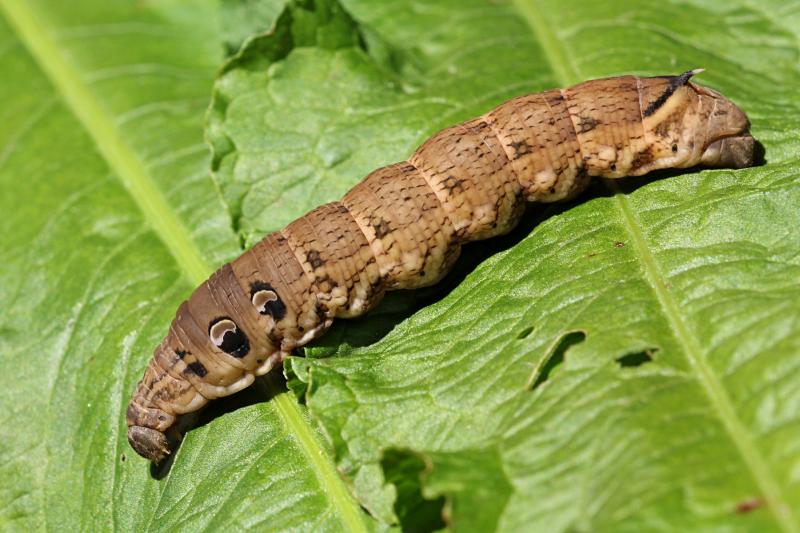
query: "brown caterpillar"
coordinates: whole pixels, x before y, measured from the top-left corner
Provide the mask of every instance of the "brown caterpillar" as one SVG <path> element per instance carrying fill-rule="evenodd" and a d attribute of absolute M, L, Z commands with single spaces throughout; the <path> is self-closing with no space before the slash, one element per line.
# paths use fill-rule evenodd
<path fill-rule="evenodd" d="M 713 91 L 689 82 L 697 70 L 674 76 L 643 78 L 628 76 L 589 81 L 570 88 L 522 96 L 506 102 L 478 118 L 444 129 L 425 142 L 408 160 L 373 171 L 339 201 L 323 205 L 262 240 L 230 264 L 224 265 L 182 303 L 165 339 L 159 345 L 133 395 L 127 411 L 128 440 L 139 454 L 157 463 L 171 452 L 165 432 L 176 425 L 178 415 L 198 410 L 210 400 L 237 392 L 284 360 L 291 351 L 325 332 L 335 317 L 354 317 L 374 308 L 387 290 L 415 288 L 437 283 L 452 266 L 464 243 L 510 232 L 520 218 L 525 201 L 552 202 L 570 198 L 584 190 L 592 176 L 611 178 L 644 174 L 656 169 L 683 168 L 699 165 L 742 168 L 753 164 L 755 139 L 749 134 L 749 119 L 735 104 Z"/>

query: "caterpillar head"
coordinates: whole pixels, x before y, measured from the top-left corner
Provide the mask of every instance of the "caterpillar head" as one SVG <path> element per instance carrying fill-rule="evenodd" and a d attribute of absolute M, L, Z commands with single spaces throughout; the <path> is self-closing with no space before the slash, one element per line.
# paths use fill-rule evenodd
<path fill-rule="evenodd" d="M 700 164 L 707 166 L 738 168 L 748 167 L 754 165 L 755 140 L 749 133 L 750 122 L 744 112 L 731 101 L 711 89 L 691 84 L 697 93 L 704 110 L 711 109 L 706 120 L 706 146 L 701 156 Z"/>
<path fill-rule="evenodd" d="M 660 168 L 684 168 L 700 165 L 716 167 L 742 168 L 753 165 L 755 156 L 755 141 L 749 132 L 750 123 L 744 112 L 734 103 L 717 92 L 689 81 L 692 76 L 703 71 L 695 68 L 678 76 L 640 79 L 643 126 L 648 146 L 639 164 L 634 164 L 631 173 L 639 175 Z"/>

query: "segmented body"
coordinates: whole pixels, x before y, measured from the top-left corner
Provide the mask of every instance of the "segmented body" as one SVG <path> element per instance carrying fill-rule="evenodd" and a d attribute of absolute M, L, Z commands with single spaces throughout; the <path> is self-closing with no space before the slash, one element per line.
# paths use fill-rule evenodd
<path fill-rule="evenodd" d="M 518 223 L 526 201 L 551 202 L 570 198 L 584 190 L 592 176 L 615 177 L 643 174 L 653 169 L 696 165 L 745 166 L 752 162 L 752 137 L 746 134 L 748 120 L 737 107 L 719 95 L 689 82 L 692 71 L 681 76 L 650 78 L 622 77 L 590 81 L 570 88 L 517 97 L 475 119 L 444 129 L 425 142 L 407 161 L 381 168 L 368 175 L 339 201 L 323 205 L 261 241 L 237 259 L 219 269 L 181 305 L 164 341 L 159 345 L 133 395 L 127 414 L 130 442 L 140 454 L 157 461 L 170 451 L 163 433 L 175 424 L 177 415 L 197 410 L 208 401 L 243 389 L 283 360 L 291 351 L 323 333 L 335 318 L 361 315 L 375 306 L 387 290 L 414 288 L 433 284 L 443 277 L 458 257 L 462 244 L 506 233 Z"/>

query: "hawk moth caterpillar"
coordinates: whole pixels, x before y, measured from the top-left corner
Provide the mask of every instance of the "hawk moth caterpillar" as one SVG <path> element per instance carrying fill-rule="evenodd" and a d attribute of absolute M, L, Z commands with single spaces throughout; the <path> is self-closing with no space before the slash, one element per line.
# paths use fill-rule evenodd
<path fill-rule="evenodd" d="M 525 202 L 553 202 L 571 198 L 586 188 L 592 176 L 611 178 L 644 174 L 656 169 L 692 167 L 698 165 L 739 168 L 753 165 L 755 141 L 749 133 L 749 119 L 735 104 L 718 93 L 689 81 L 700 69 L 678 75 L 646 78 L 626 76 L 588 81 L 572 87 L 517 97 L 476 118 L 440 131 L 421 145 L 408 160 L 375 170 L 337 201 L 319 207 L 264 239 L 231 263 L 224 265 L 182 302 L 164 340 L 159 344 L 133 394 L 127 412 L 128 440 L 137 453 L 157 463 L 172 451 L 165 433 L 175 426 L 179 415 L 197 411 L 210 400 L 237 392 L 283 361 L 293 349 L 304 345 L 328 329 L 334 318 L 359 316 L 374 307 L 388 290 L 416 288 L 436 283 L 450 270 L 464 243 L 508 233 L 520 219 Z"/>

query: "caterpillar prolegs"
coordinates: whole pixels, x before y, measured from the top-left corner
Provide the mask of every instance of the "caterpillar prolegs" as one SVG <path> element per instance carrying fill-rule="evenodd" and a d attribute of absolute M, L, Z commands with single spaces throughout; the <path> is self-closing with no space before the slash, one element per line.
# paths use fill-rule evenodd
<path fill-rule="evenodd" d="M 139 454 L 157 463 L 171 452 L 165 432 L 174 426 L 179 415 L 199 410 L 207 401 L 239 391 L 281 362 L 294 349 L 322 334 L 335 318 L 359 316 L 374 307 L 388 290 L 417 288 L 438 282 L 453 264 L 463 243 L 507 233 L 517 224 L 526 202 L 552 202 L 570 198 L 584 190 L 592 176 L 611 178 L 644 174 L 656 169 L 689 167 L 699 165 L 739 168 L 753 165 L 754 145 L 746 115 L 724 96 L 689 81 L 698 70 L 679 75 L 648 78 L 628 76 L 589 81 L 567 89 L 520 96 L 504 103 L 480 117 L 442 130 L 419 147 L 409 160 L 373 171 L 340 200 L 321 206 L 264 239 L 234 261 L 223 266 L 181 304 L 165 339 L 160 343 L 132 397 L 127 411 L 128 441 Z"/>

